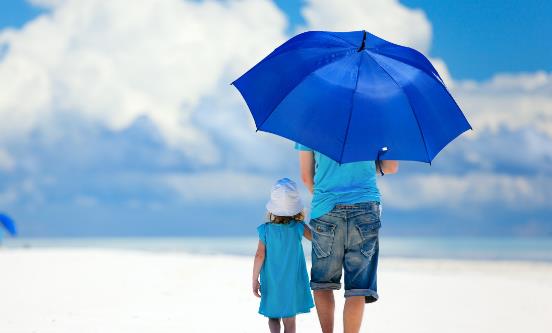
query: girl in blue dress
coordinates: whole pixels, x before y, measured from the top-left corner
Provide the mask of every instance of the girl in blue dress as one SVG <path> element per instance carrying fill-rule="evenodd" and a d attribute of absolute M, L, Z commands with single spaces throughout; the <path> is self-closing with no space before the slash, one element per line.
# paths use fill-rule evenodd
<path fill-rule="evenodd" d="M 303 237 L 312 240 L 310 229 L 303 222 L 303 206 L 295 182 L 286 178 L 277 181 L 271 192 L 271 198 L 266 207 L 268 211 L 268 222 L 258 226 L 259 242 L 254 262 L 252 287 L 254 295 L 261 298 L 259 313 L 269 318 L 268 322 L 271 333 L 280 332 L 280 322 L 283 322 L 285 333 L 295 333 L 295 315 L 301 313 L 308 313 L 314 305 L 310 289 L 305 259 L 301 242 Z"/>

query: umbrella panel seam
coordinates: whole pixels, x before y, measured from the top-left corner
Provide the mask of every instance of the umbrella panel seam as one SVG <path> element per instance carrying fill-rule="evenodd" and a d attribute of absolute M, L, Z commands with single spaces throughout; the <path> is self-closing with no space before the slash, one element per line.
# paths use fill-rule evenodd
<path fill-rule="evenodd" d="M 424 146 L 426 152 L 426 156 L 428 160 L 428 162 L 431 166 L 431 159 L 429 156 L 428 150 L 427 149 L 427 145 L 424 134 L 416 113 L 414 109 L 410 100 L 409 96 L 404 92 L 402 87 L 388 71 L 368 52 L 366 52 L 371 59 L 387 74 L 399 89 L 399 90 L 405 97 L 416 121 Z"/>
<path fill-rule="evenodd" d="M 343 157 L 344 151 L 347 141 L 349 134 L 349 129 L 352 116 L 352 113 L 354 109 L 354 97 L 356 93 L 358 87 L 358 83 L 360 74 L 360 69 L 362 62 L 362 54 L 361 56 L 358 65 L 355 86 L 352 92 L 351 97 L 351 104 L 349 110 L 349 116 L 347 124 L 345 131 L 345 136 L 340 156 L 339 160 L 339 164 L 342 164 Z"/>
<path fill-rule="evenodd" d="M 377 52 L 377 54 L 400 62 L 410 66 L 427 73 L 431 77 L 436 80 L 444 86 L 445 86 L 443 79 L 441 77 L 429 60 L 428 62 L 433 68 L 434 72 L 429 72 L 425 69 L 421 68 L 408 59 L 402 58 L 397 56 L 384 53 L 378 51 L 384 51 L 391 48 L 391 45 L 385 45 L 374 49 L 370 49 Z M 393 45 L 398 47 L 410 49 L 421 54 L 424 58 L 425 56 L 415 49 L 404 46 L 393 44 Z"/>
<path fill-rule="evenodd" d="M 330 32 L 329 35 L 330 35 L 341 40 L 350 45 L 353 47 L 359 48 L 357 47 L 359 46 L 352 44 L 354 43 L 352 43 L 337 35 L 334 35 L 336 34 Z"/>
<path fill-rule="evenodd" d="M 346 52 L 344 52 L 343 56 L 334 58 L 333 61 L 327 63 L 313 70 L 306 75 L 291 89 L 283 96 L 279 102 L 275 104 L 274 108 L 270 111 L 264 120 L 257 126 L 257 130 L 262 130 L 262 126 L 267 122 L 274 112 L 290 94 L 302 84 L 306 79 L 317 71 L 336 62 L 338 60 L 340 60 L 352 54 L 354 54 L 354 50 L 349 50 Z"/>
<path fill-rule="evenodd" d="M 427 74 L 431 78 L 441 84 L 443 88 L 459 110 L 461 110 L 458 104 L 452 95 L 441 77 L 434 67 L 435 73 L 429 73 L 425 70 L 417 66 L 410 61 L 407 61 L 391 55 L 379 52 L 376 52 L 377 55 L 392 59 L 400 62 L 406 65 L 417 69 Z M 467 120 L 467 119 L 463 113 L 462 114 L 464 117 L 470 128 L 473 129 L 471 125 Z M 384 46 L 377 49 L 382 49 L 389 48 L 389 46 Z M 383 68 L 373 57 L 371 57 L 379 66 Z M 411 49 L 418 52 L 417 50 L 410 48 Z M 407 47 L 398 45 L 396 45 L 402 47 Z M 430 61 L 431 66 L 433 67 Z"/>

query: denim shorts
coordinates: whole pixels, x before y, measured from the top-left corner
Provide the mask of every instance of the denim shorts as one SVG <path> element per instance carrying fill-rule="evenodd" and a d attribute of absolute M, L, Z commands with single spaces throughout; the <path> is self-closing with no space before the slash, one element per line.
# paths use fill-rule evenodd
<path fill-rule="evenodd" d="M 337 290 L 341 288 L 341 281 L 342 271 L 344 271 L 345 297 L 356 296 L 365 296 L 365 303 L 375 302 L 378 298 L 377 289 L 377 271 L 379 248 L 378 234 L 381 226 L 380 213 L 380 203 L 371 201 L 355 204 L 337 204 L 331 212 L 310 221 L 313 236 L 312 243 L 312 264 L 310 285 L 312 290 Z"/>

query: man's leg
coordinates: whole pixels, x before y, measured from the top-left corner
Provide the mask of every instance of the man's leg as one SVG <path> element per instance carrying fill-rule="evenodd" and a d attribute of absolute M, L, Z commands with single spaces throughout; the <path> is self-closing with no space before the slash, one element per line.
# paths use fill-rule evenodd
<path fill-rule="evenodd" d="M 334 209 L 331 213 L 310 221 L 310 225 L 313 234 L 312 245 L 312 254 L 311 281 L 310 285 L 313 291 L 315 303 L 321 327 L 323 333 L 333 333 L 335 305 L 333 290 L 337 290 L 341 288 L 340 280 L 342 275 L 345 238 L 344 218 L 339 210 Z"/>
<path fill-rule="evenodd" d="M 364 310 L 365 302 L 365 296 L 351 296 L 346 298 L 345 304 L 343 312 L 343 321 L 344 333 L 358 333 L 360 330 Z"/>
<path fill-rule="evenodd" d="M 377 274 L 378 252 L 379 247 L 378 238 L 379 229 L 381 225 L 379 214 L 379 204 L 372 202 L 358 204 L 358 208 L 351 210 L 348 216 L 348 232 L 347 247 L 344 257 L 345 285 L 345 294 L 346 300 L 343 313 L 344 321 L 344 333 L 358 333 L 361 326 L 365 303 L 369 303 L 377 301 L 378 297 L 377 290 Z"/>
<path fill-rule="evenodd" d="M 334 323 L 335 300 L 334 299 L 333 290 L 314 290 L 314 298 L 317 311 L 321 327 L 323 333 L 333 333 Z"/>

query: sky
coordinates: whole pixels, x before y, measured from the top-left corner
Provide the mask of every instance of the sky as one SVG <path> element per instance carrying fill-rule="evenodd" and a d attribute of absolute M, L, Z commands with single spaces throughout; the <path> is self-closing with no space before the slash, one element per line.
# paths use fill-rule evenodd
<path fill-rule="evenodd" d="M 0 182 L 0 209 L 17 220 L 21 236 L 105 236 L 254 235 L 255 226 L 263 222 L 264 208 L 272 182 L 283 176 L 298 180 L 297 155 L 290 142 L 267 134 L 256 133 L 247 107 L 229 83 L 294 34 L 308 30 L 367 30 L 396 43 L 414 47 L 430 58 L 475 129 L 445 148 L 430 165 L 402 162 L 399 174 L 378 179 L 383 196 L 384 232 L 393 235 L 552 236 L 552 62 L 552 44 L 541 40 L 552 32 L 552 23 L 547 18 L 552 6 L 548 1 L 517 1 L 341 0 L 272 1 L 268 0 L 219 1 L 145 0 L 141 2 L 88 0 L 12 0 L 0 2 Z"/>

